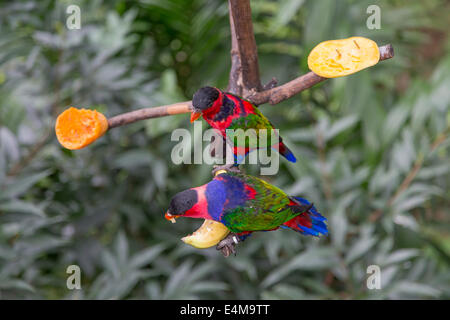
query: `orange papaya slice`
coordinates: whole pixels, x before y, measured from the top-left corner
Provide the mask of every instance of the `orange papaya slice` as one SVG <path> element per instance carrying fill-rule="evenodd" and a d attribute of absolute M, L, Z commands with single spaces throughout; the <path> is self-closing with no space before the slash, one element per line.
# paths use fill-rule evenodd
<path fill-rule="evenodd" d="M 95 110 L 79 109 L 71 107 L 58 116 L 55 127 L 55 132 L 58 140 L 63 147 L 73 150 L 80 149 L 90 144 L 103 135 L 108 130 L 108 122 L 105 116 Z"/>

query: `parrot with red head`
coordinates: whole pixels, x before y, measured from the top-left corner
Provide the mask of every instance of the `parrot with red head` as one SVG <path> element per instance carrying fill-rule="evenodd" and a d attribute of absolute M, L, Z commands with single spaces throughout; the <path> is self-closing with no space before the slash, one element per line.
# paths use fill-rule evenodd
<path fill-rule="evenodd" d="M 181 217 L 199 218 L 216 221 L 226 226 L 231 232 L 226 238 L 219 242 L 216 248 L 221 251 L 227 256 L 231 253 L 235 253 L 235 245 L 246 238 L 255 231 L 271 231 L 279 228 L 290 229 L 305 235 L 319 236 L 321 234 L 326 235 L 328 231 L 325 223 L 326 219 L 317 210 L 312 203 L 302 198 L 290 196 L 278 188 L 256 177 L 240 173 L 223 170 L 223 173 L 218 174 L 208 183 L 199 187 L 188 189 L 177 194 L 172 198 L 165 219 L 174 221 L 174 219 Z"/>
<path fill-rule="evenodd" d="M 296 158 L 291 151 L 284 143 L 281 137 L 274 131 L 274 127 L 270 122 L 258 109 L 255 105 L 248 101 L 231 93 L 227 93 L 213 87 L 203 87 L 194 94 L 192 102 L 193 110 L 191 117 L 191 123 L 202 116 L 210 126 L 216 130 L 225 140 L 228 143 L 232 145 L 235 162 L 235 166 L 240 164 L 245 158 L 248 153 L 256 149 L 271 148 L 277 151 L 291 162 L 296 162 Z M 246 132 L 254 133 L 248 136 L 248 138 L 238 139 L 238 135 Z M 264 138 L 260 133 L 264 130 L 265 134 Z M 228 129 L 232 129 L 231 135 Z M 238 129 L 244 130 L 239 133 Z"/>

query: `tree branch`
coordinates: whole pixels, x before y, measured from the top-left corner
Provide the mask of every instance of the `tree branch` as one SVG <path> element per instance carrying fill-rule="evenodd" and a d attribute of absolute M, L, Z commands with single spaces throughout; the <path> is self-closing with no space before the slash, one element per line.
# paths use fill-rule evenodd
<path fill-rule="evenodd" d="M 240 95 L 247 95 L 252 92 L 261 90 L 261 86 L 256 43 L 254 36 L 251 13 L 250 0 L 228 0 L 230 20 L 231 37 L 232 41 L 231 58 L 232 64 L 230 74 L 228 90 L 233 93 Z"/>
<path fill-rule="evenodd" d="M 165 105 L 156 107 L 139 109 L 137 110 L 121 114 L 108 119 L 108 127 L 109 129 L 142 120 L 152 118 L 154 118 L 191 112 L 192 105 L 190 100 L 169 105 Z"/>
<path fill-rule="evenodd" d="M 402 182 L 392 197 L 388 200 L 387 205 L 388 208 L 392 206 L 396 199 L 406 190 L 407 190 L 410 185 L 422 167 L 425 157 L 424 155 L 419 155 L 414 164 L 412 168 Z M 450 130 L 447 128 L 446 130 L 438 135 L 432 144 L 428 153 L 429 154 L 435 150 L 445 141 Z M 370 214 L 369 219 L 372 222 L 376 222 L 383 214 L 383 209 L 379 209 L 374 211 Z"/>
<path fill-rule="evenodd" d="M 253 87 L 253 92 L 247 89 L 252 87 L 242 87 L 239 81 L 240 76 L 234 77 L 244 70 L 239 64 L 242 56 L 236 57 L 232 51 L 232 69 L 230 73 L 230 80 L 228 90 L 233 93 L 240 92 L 244 89 L 249 95 L 245 96 L 248 100 L 257 105 L 265 103 L 276 104 L 289 98 L 327 79 L 310 72 L 291 81 L 283 85 L 259 92 L 254 93 L 255 87 Z M 190 113 L 192 106 L 190 101 L 183 102 L 151 108 L 145 108 L 122 114 L 108 119 L 109 129 L 141 120 L 166 116 L 185 113 Z M 378 48 L 380 49 L 380 60 L 384 60 L 392 58 L 394 54 L 392 46 L 389 44 Z M 277 82 L 273 78 L 268 87 Z M 228 0 L 232 3 L 236 0 Z M 259 80 L 259 73 L 257 73 L 258 77 Z"/>
<path fill-rule="evenodd" d="M 34 158 L 46 145 L 48 141 L 51 136 L 53 129 L 51 129 L 44 133 L 44 134 L 33 146 L 30 150 L 28 154 L 13 166 L 9 171 L 7 175 L 10 176 L 14 176 L 16 175 L 31 163 L 31 162 Z"/>
<path fill-rule="evenodd" d="M 319 76 L 310 72 L 278 87 L 271 88 L 276 82 L 275 78 L 266 86 L 271 89 L 254 93 L 254 91 L 247 91 L 247 99 L 256 105 L 259 105 L 264 103 L 277 104 L 327 79 Z M 112 128 L 142 120 L 191 112 L 191 101 L 186 101 L 178 103 L 156 107 L 139 109 L 134 111 L 115 116 L 107 120 L 110 128 Z M 379 47 L 380 51 L 380 60 L 385 60 L 393 57 L 393 47 L 389 44 L 384 46 Z M 240 85 L 239 81 L 235 82 L 230 76 L 230 82 L 229 89 L 231 93 L 240 92 L 235 90 L 241 90 L 247 88 Z M 238 64 L 234 64 L 231 69 L 233 73 L 233 67 L 239 70 Z"/>
<path fill-rule="evenodd" d="M 237 38 L 235 30 L 235 26 L 233 18 L 232 12 L 233 11 L 229 10 L 229 15 L 231 35 L 231 53 L 230 51 L 231 59 L 231 67 L 229 77 L 229 81 L 227 91 L 233 93 L 237 95 L 242 95 L 242 88 L 243 84 L 242 79 L 242 74 L 241 59 L 239 53 Z M 231 7 L 230 1 L 228 6 Z"/>
<path fill-rule="evenodd" d="M 250 0 L 228 0 L 230 25 L 232 46 L 231 53 L 231 67 L 227 91 L 244 97 L 256 105 L 264 104 L 268 102 L 273 105 L 281 102 L 327 79 L 310 72 L 291 81 L 283 85 L 276 87 L 277 82 L 274 77 L 266 86 L 262 87 L 260 80 L 256 42 L 254 36 L 251 13 Z M 109 129 L 141 120 L 166 116 L 190 112 L 192 107 L 191 100 L 170 105 L 141 109 L 115 116 L 108 119 Z M 389 44 L 379 48 L 380 54 L 380 60 L 391 59 L 394 55 L 393 47 Z"/>
<path fill-rule="evenodd" d="M 308 72 L 308 73 L 297 78 L 285 84 L 266 91 L 258 92 L 252 94 L 245 97 L 253 103 L 257 105 L 263 104 L 268 102 L 273 105 L 281 102 L 292 97 L 293 96 L 327 79 L 319 76 L 312 72 Z M 387 44 L 387 45 L 379 47 L 380 55 L 380 61 L 392 58 L 394 56 L 394 52 L 393 48 L 391 44 Z"/>

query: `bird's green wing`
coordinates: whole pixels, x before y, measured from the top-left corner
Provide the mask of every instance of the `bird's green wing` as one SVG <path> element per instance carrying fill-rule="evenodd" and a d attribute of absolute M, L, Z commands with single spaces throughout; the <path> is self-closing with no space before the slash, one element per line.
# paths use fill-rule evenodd
<path fill-rule="evenodd" d="M 289 208 L 290 199 L 287 194 L 278 188 L 258 178 L 250 176 L 234 173 L 228 173 L 238 178 L 255 191 L 254 198 L 246 201 L 244 205 L 229 209 L 224 212 L 223 221 L 226 226 L 233 232 L 265 230 L 270 230 L 275 229 L 285 222 L 298 215 Z"/>
<path fill-rule="evenodd" d="M 233 120 L 228 128 L 234 131 L 226 135 L 230 141 L 234 141 L 234 145 L 238 147 L 255 148 L 259 147 L 260 148 L 269 146 L 270 144 L 273 126 L 270 122 L 259 110 L 255 108 L 254 113 L 251 113 L 244 116 L 233 119 Z"/>

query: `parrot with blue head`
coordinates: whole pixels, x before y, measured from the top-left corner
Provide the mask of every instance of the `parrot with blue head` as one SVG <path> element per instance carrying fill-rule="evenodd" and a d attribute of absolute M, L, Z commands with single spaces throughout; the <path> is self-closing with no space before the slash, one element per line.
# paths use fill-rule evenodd
<path fill-rule="evenodd" d="M 215 176 L 212 181 L 199 187 L 188 189 L 177 194 L 172 198 L 165 218 L 174 221 L 178 218 L 183 217 L 198 218 L 212 220 L 225 226 L 231 233 L 225 238 L 219 242 L 216 248 L 226 256 L 235 252 L 235 245 L 244 240 L 255 231 L 272 231 L 280 228 L 293 230 L 303 235 L 319 236 L 328 234 L 327 225 L 325 224 L 326 218 L 319 213 L 313 204 L 303 198 L 290 196 L 280 189 L 256 177 L 239 173 L 224 170 Z"/>

